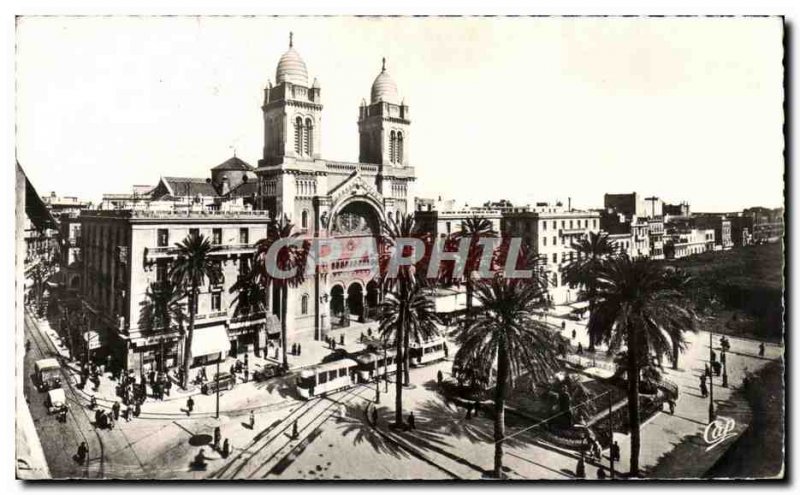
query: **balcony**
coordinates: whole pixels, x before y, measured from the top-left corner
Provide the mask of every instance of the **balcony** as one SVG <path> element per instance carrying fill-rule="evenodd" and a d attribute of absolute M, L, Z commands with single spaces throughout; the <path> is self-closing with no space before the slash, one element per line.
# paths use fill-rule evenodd
<path fill-rule="evenodd" d="M 211 253 L 215 255 L 247 254 L 255 252 L 255 247 L 250 244 L 244 244 L 239 243 L 235 244 L 213 245 Z M 152 261 L 159 259 L 163 259 L 176 257 L 180 249 L 172 245 L 162 247 L 149 247 L 145 248 L 145 260 Z"/>

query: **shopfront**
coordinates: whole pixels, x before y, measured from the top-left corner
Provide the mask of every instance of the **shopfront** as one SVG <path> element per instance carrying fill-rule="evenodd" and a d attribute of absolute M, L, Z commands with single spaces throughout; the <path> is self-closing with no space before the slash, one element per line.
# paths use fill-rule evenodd
<path fill-rule="evenodd" d="M 230 340 L 227 332 L 223 324 L 202 328 L 195 328 L 191 344 L 192 366 L 199 366 L 214 363 L 225 358 L 230 350 L 231 346 Z"/>

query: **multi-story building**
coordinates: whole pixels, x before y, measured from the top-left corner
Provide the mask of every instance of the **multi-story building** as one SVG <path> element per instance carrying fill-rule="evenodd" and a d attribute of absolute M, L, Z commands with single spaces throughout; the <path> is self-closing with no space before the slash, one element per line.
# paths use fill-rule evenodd
<path fill-rule="evenodd" d="M 155 186 L 149 185 L 133 185 L 130 193 L 107 193 L 103 194 L 101 202 L 97 208 L 104 210 L 123 209 L 136 208 L 136 206 L 151 199 L 151 193 Z"/>
<path fill-rule="evenodd" d="M 635 256 L 634 241 L 634 235 L 629 231 L 621 231 L 617 233 L 608 233 L 608 241 L 613 247 L 616 253 L 625 254 L 632 258 Z"/>
<path fill-rule="evenodd" d="M 310 236 L 340 238 L 347 247 L 380 237 L 380 223 L 413 213 L 415 172 L 410 160 L 411 124 L 409 107 L 399 95 L 397 87 L 384 64 L 372 85 L 369 103 L 364 99 L 358 107 L 359 162 L 328 161 L 322 158 L 322 86 L 315 80 L 310 82 L 306 65 L 290 39 L 289 48 L 281 57 L 277 65 L 275 84 L 269 82 L 265 88 L 262 109 L 264 128 L 263 155 L 258 164 L 257 208 L 288 218 L 303 232 Z M 287 323 L 289 343 L 309 339 L 323 339 L 333 326 L 349 326 L 352 320 L 365 321 L 378 305 L 380 292 L 372 261 L 364 259 L 361 250 L 350 251 L 348 247 L 341 260 L 307 277 L 305 283 L 290 290 L 286 308 L 289 316 Z"/>
<path fill-rule="evenodd" d="M 669 230 L 666 235 L 664 249 L 666 258 L 671 259 L 677 259 L 692 255 L 715 251 L 715 234 L 714 229 L 674 228 Z"/>
<path fill-rule="evenodd" d="M 577 255 L 572 245 L 580 239 L 585 237 L 591 232 L 600 231 L 600 215 L 597 211 L 577 210 L 559 204 L 553 205 L 538 202 L 535 206 L 509 207 L 502 209 L 501 230 L 504 235 L 519 237 L 545 262 L 549 281 L 549 290 L 554 301 L 559 304 L 575 301 L 578 292 L 563 282 L 562 272 L 563 267 L 576 259 Z"/>
<path fill-rule="evenodd" d="M 440 201 L 425 201 L 417 202 L 417 210 L 415 214 L 415 218 L 420 228 L 437 236 L 444 237 L 460 232 L 464 223 L 470 218 L 483 218 L 490 222 L 494 232 L 499 233 L 501 226 L 501 210 L 482 207 L 472 207 L 465 205 L 459 208 L 455 205 L 455 201 Z"/>
<path fill-rule="evenodd" d="M 185 206 L 175 202 L 150 202 L 128 210 L 86 210 L 81 213 L 81 247 L 83 254 L 81 295 L 91 331 L 83 333 L 84 342 L 100 361 L 110 355 L 117 366 L 138 371 L 171 368 L 177 366 L 183 340 L 177 325 L 158 327 L 157 323 L 147 320 L 148 310 L 158 299 L 153 295 L 163 289 L 177 254 L 176 244 L 195 232 L 208 238 L 213 245 L 212 258 L 224 276 L 217 283 L 207 282 L 201 287 L 196 305 L 195 330 L 191 349 L 195 365 L 247 350 L 258 352 L 264 348 L 270 335 L 274 338 L 280 327 L 264 312 L 237 316 L 235 297 L 230 290 L 240 275 L 251 267 L 254 242 L 266 236 L 267 212 L 250 210 L 239 201 L 224 204 L 214 209 L 201 205 Z"/>
<path fill-rule="evenodd" d="M 730 250 L 733 246 L 731 222 L 724 214 L 704 213 L 695 213 L 692 218 L 695 228 L 702 229 L 713 229 L 715 233 L 715 250 Z"/>
<path fill-rule="evenodd" d="M 731 227 L 731 241 L 734 247 L 738 247 L 752 245 L 754 241 L 753 238 L 753 217 L 743 215 L 741 211 L 736 213 L 728 214 L 727 217 L 729 219 Z"/>
<path fill-rule="evenodd" d="M 647 219 L 635 215 L 631 216 L 611 209 L 602 212 L 600 219 L 601 230 L 608 233 L 610 238 L 614 239 L 621 252 L 624 252 L 635 258 L 650 256 L 651 239 L 649 230 L 650 224 Z"/>
<path fill-rule="evenodd" d="M 784 234 L 784 213 L 783 208 L 770 209 L 762 207 L 755 207 L 743 210 L 742 215 L 743 216 L 752 218 L 752 228 L 751 232 L 754 244 L 759 244 L 780 241 Z"/>

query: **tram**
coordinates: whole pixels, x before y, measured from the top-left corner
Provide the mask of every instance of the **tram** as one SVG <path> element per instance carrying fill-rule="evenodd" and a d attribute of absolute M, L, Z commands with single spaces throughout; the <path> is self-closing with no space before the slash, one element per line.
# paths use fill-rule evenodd
<path fill-rule="evenodd" d="M 297 382 L 297 389 L 300 396 L 307 400 L 317 396 L 326 394 L 347 388 L 357 383 L 357 376 L 359 363 L 352 359 L 348 358 L 338 360 L 320 364 L 301 370 Z"/>
<path fill-rule="evenodd" d="M 410 362 L 412 366 L 421 366 L 439 360 L 445 359 L 446 355 L 446 345 L 444 337 L 438 337 L 421 343 L 415 343 L 413 342 L 409 344 L 409 352 Z"/>
<path fill-rule="evenodd" d="M 355 361 L 358 363 L 358 378 L 361 383 L 368 383 L 374 380 L 376 376 L 381 377 L 395 373 L 397 368 L 396 361 L 396 349 L 387 349 L 385 350 L 365 351 L 354 356 Z"/>

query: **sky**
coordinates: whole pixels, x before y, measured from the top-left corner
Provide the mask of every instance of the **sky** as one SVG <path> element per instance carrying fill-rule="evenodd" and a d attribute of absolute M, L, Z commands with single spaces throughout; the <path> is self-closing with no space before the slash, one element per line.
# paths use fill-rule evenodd
<path fill-rule="evenodd" d="M 24 17 L 17 22 L 16 83 L 16 156 L 40 194 L 74 195 L 97 201 L 104 192 L 129 192 L 134 184 L 155 184 L 161 176 L 209 177 L 209 170 L 234 154 L 256 166 L 263 147 L 262 94 L 293 31 L 294 45 L 323 91 L 321 156 L 331 160 L 358 161 L 357 111 L 381 68 L 382 56 L 410 110 L 409 157 L 417 172 L 417 196 L 453 198 L 472 205 L 503 198 L 518 204 L 560 200 L 582 208 L 602 207 L 603 193 L 638 192 L 670 202 L 688 201 L 694 211 L 733 211 L 756 205 L 783 206 L 783 34 L 781 18 L 508 18 Z"/>

